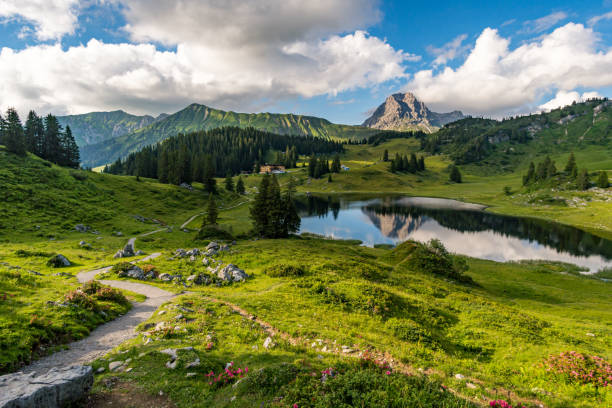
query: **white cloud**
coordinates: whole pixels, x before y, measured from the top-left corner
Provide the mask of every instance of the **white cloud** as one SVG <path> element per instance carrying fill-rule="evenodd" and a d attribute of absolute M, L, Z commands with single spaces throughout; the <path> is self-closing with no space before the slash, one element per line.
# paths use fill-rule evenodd
<path fill-rule="evenodd" d="M 608 20 L 612 19 L 612 11 L 608 12 L 601 15 L 595 16 L 589 19 L 587 23 L 591 27 L 595 25 L 601 21 Z"/>
<path fill-rule="evenodd" d="M 22 37 L 33 31 L 37 39 L 44 41 L 49 40 L 59 40 L 64 34 L 73 34 L 77 24 L 77 7 L 80 0 L 0 0 L 0 21 L 5 21 L 13 19 L 18 19 L 23 20 L 33 25 L 32 29 L 25 27 L 21 30 L 20 35 Z"/>
<path fill-rule="evenodd" d="M 523 23 L 523 29 L 520 33 L 526 34 L 530 34 L 539 33 L 547 30 L 551 28 L 561 21 L 567 19 L 567 14 L 564 12 L 555 12 L 548 15 L 534 20 L 530 20 Z"/>
<path fill-rule="evenodd" d="M 581 95 L 575 91 L 558 91 L 554 98 L 539 106 L 539 110 L 548 111 L 558 108 L 570 105 L 574 102 L 582 102 L 594 98 L 598 98 L 602 96 L 597 92 L 586 92 Z"/>
<path fill-rule="evenodd" d="M 59 46 L 37 45 L 19 51 L 6 48 L 0 53 L 0 108 L 5 109 L 8 104 L 22 110 L 34 108 L 41 112 L 72 113 L 121 108 L 138 113 L 156 113 L 176 110 L 193 101 L 224 109 L 243 110 L 259 110 L 270 103 L 297 96 L 335 95 L 344 91 L 373 86 L 391 80 L 406 77 L 404 64 L 419 57 L 395 49 L 383 40 L 368 34 L 362 29 L 379 21 L 381 17 L 377 0 L 263 0 L 256 2 L 245 0 L 182 0 L 173 2 L 158 0 L 106 0 L 99 3 L 124 11 L 127 23 L 124 29 L 136 44 L 108 44 L 92 39 L 87 44 L 63 49 Z M 172 51 L 160 51 L 159 43 L 172 47 Z"/>
<path fill-rule="evenodd" d="M 463 45 L 463 41 L 467 38 L 467 34 L 463 34 L 458 36 L 451 41 L 445 44 L 441 48 L 436 48 L 432 46 L 427 47 L 428 52 L 436 57 L 433 62 L 434 65 L 443 65 L 447 63 L 447 62 L 456 58 L 465 52 L 469 49 L 469 45 Z"/>
<path fill-rule="evenodd" d="M 541 98 L 552 90 L 572 91 L 579 87 L 595 89 L 612 85 L 612 50 L 598 50 L 598 34 L 580 24 L 569 23 L 548 34 L 512 50 L 508 39 L 500 37 L 496 29 L 487 28 L 480 35 L 463 65 L 454 70 L 448 67 L 436 74 L 431 70 L 418 71 L 406 87 L 438 111 L 443 110 L 461 109 L 469 113 L 502 116 L 507 113 L 520 112 L 537 104 Z"/>

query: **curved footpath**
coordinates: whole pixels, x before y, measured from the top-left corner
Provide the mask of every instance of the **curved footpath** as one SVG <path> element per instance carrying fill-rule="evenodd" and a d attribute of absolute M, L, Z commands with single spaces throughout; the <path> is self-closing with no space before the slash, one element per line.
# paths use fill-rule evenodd
<path fill-rule="evenodd" d="M 88 363 L 104 355 L 123 342 L 136 336 L 135 328 L 139 324 L 148 319 L 159 306 L 176 296 L 176 294 L 145 284 L 123 281 L 101 280 L 100 283 L 119 289 L 129 290 L 146 296 L 148 298 L 143 302 L 134 303 L 132 309 L 126 314 L 96 328 L 84 339 L 70 343 L 67 350 L 60 351 L 40 359 L 25 367 L 21 371 L 28 373 L 33 372 L 43 373 L 53 368 L 59 368 Z M 97 274 L 107 272 L 111 267 L 78 273 L 77 278 L 80 284 L 94 279 Z M 156 258 L 162 254 L 154 253 L 140 260 L 144 261 Z M 134 238 L 129 241 L 133 243 Z"/>

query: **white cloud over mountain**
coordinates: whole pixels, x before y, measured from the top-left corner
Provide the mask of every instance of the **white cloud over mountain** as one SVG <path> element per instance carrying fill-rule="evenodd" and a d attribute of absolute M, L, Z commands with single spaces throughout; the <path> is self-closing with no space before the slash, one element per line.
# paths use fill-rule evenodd
<path fill-rule="evenodd" d="M 510 39 L 501 37 L 496 29 L 487 28 L 481 33 L 463 64 L 455 69 L 446 67 L 438 71 L 424 70 L 416 72 L 405 88 L 412 91 L 438 111 L 460 108 L 469 113 L 497 116 L 534 110 L 543 97 L 555 91 L 571 92 L 579 88 L 595 89 L 612 85 L 612 50 L 600 48 L 598 33 L 580 24 L 568 23 L 553 31 L 514 49 L 510 49 Z"/>
<path fill-rule="evenodd" d="M 263 104 L 298 96 L 309 97 L 368 87 L 406 76 L 404 62 L 418 58 L 395 49 L 383 40 L 369 35 L 361 29 L 380 20 L 381 16 L 375 0 L 334 0 L 302 2 L 295 0 L 267 0 L 256 2 L 245 0 L 206 1 L 186 0 L 172 2 L 152 0 L 133 0 L 122 2 L 127 25 L 123 28 L 135 42 L 131 44 L 107 44 L 97 40 L 65 49 L 57 45 L 35 45 L 19 51 L 5 48 L 0 52 L 0 88 L 3 92 L 2 102 L 15 105 L 22 110 L 31 107 L 43 111 L 51 110 L 61 113 L 112 109 L 120 107 L 137 113 L 171 111 L 194 101 L 212 104 L 216 107 L 248 110 L 260 108 Z M 170 51 L 163 51 L 159 44 L 170 47 Z"/>
<path fill-rule="evenodd" d="M 77 7 L 80 0 L 0 0 L 0 21 L 5 21 L 13 19 L 19 19 L 27 23 L 22 30 L 22 34 L 27 34 L 32 31 L 36 38 L 43 41 L 60 39 L 63 35 L 74 33 L 77 23 Z"/>

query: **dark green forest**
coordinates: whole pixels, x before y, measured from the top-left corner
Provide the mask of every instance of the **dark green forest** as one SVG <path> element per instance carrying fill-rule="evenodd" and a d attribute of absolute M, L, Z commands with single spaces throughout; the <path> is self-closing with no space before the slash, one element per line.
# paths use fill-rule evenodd
<path fill-rule="evenodd" d="M 266 162 L 267 154 L 271 151 L 277 152 L 275 159 L 288 167 L 295 167 L 298 155 L 325 155 L 344 151 L 341 143 L 308 136 L 293 136 L 279 135 L 251 128 L 225 127 L 206 131 L 200 131 L 187 134 L 182 134 L 169 138 L 158 144 L 146 147 L 138 152 L 132 153 L 123 159 L 119 159 L 105 168 L 105 173 L 140 176 L 159 179 L 160 182 L 176 184 L 196 182 L 202 182 L 211 177 L 221 177 L 238 174 L 243 171 L 250 172 L 257 169 Z"/>

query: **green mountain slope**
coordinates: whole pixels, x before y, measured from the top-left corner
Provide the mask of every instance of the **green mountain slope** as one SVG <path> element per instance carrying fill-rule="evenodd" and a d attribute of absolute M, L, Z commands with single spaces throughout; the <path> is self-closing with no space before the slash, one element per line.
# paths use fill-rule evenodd
<path fill-rule="evenodd" d="M 366 137 L 379 131 L 365 127 L 334 124 L 325 119 L 314 117 L 290 114 L 279 114 L 263 113 L 253 114 L 230 112 L 223 111 L 196 104 L 192 104 L 186 108 L 148 126 L 126 135 L 81 148 L 81 157 L 83 164 L 87 166 L 96 166 L 109 163 L 132 152 L 140 150 L 142 147 L 153 144 L 179 133 L 210 129 L 227 126 L 250 127 L 279 134 L 313 136 L 329 140 L 342 139 L 358 139 Z"/>
<path fill-rule="evenodd" d="M 153 123 L 157 120 L 162 119 L 168 115 L 161 115 L 156 118 L 148 115 L 142 116 L 133 115 L 120 110 L 109 112 L 93 112 L 79 115 L 59 116 L 58 120 L 63 127 L 70 126 L 77 143 L 80 147 L 101 142 L 110 139 L 130 133 L 147 126 Z"/>
<path fill-rule="evenodd" d="M 423 140 L 422 147 L 431 153 L 447 153 L 457 164 L 466 164 L 485 168 L 488 173 L 493 169 L 502 172 L 512 171 L 530 161 L 549 155 L 555 155 L 572 151 L 591 150 L 595 149 L 602 152 L 608 152 L 612 158 L 612 102 L 605 100 L 594 100 L 565 107 L 543 114 L 535 114 L 507 119 L 501 121 L 477 118 L 469 118 L 448 124 L 437 132 Z"/>

